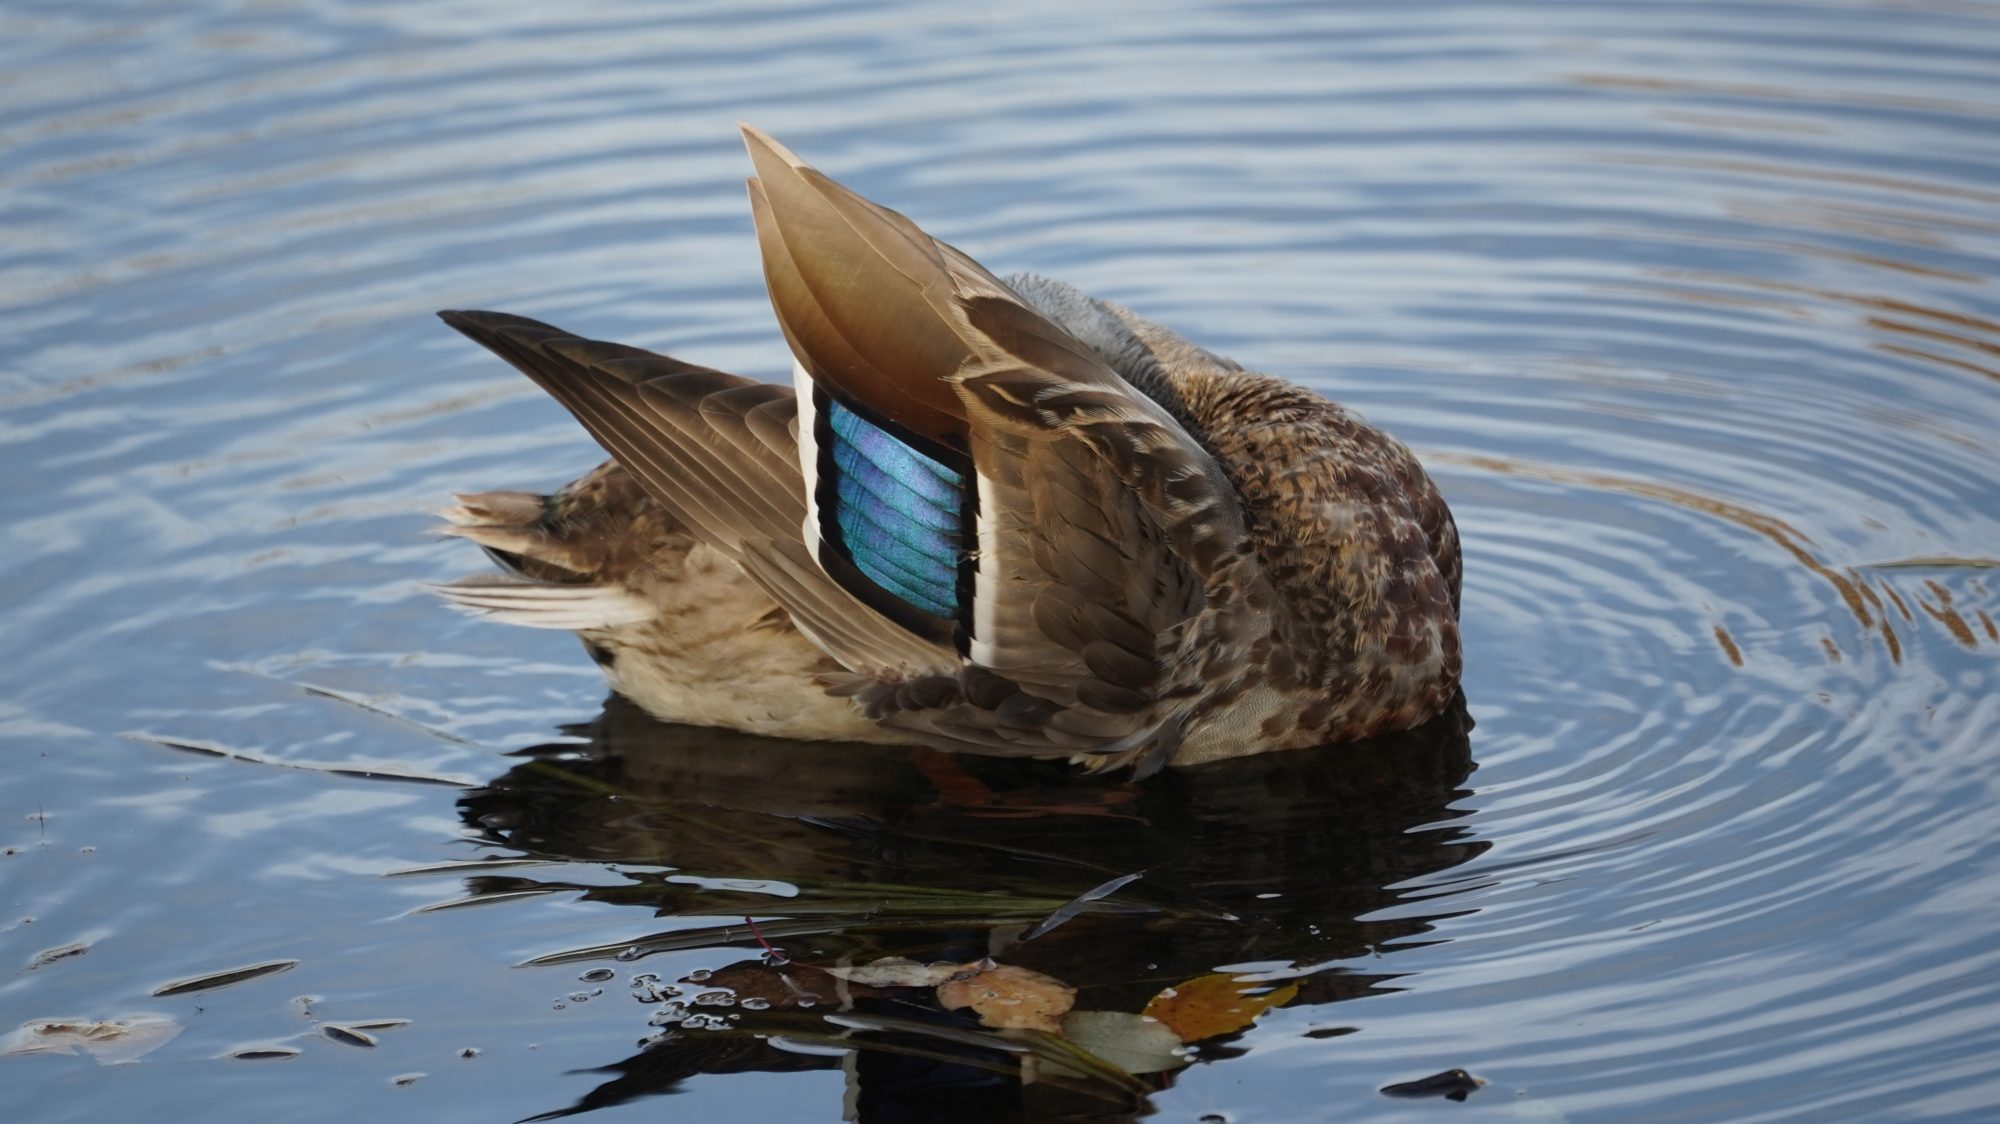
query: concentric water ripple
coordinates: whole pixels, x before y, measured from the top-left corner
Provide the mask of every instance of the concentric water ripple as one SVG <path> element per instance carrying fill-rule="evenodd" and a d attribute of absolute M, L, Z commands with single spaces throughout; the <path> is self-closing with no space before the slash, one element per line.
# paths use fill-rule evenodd
<path fill-rule="evenodd" d="M 894 1118 L 927 1086 L 871 1048 L 943 1049 L 921 1031 L 848 1028 L 860 1058 L 720 1034 L 663 1049 L 624 977 L 749 970 L 748 913 L 797 954 L 971 959 L 995 948 L 1072 984 L 1092 1010 L 1135 1012 L 1161 989 L 1225 967 L 1300 985 L 1293 998 L 1121 1096 L 1167 1120 L 1431 1116 L 1378 1088 L 1461 1066 L 1489 1082 L 1453 1113 L 1541 1120 L 1984 1119 L 2000 1099 L 1999 691 L 2000 615 L 2000 9 L 1979 3 L 709 5 L 306 2 L 284 5 L 9 4 L 0 21 L 0 464 L 4 566 L 0 951 L 25 968 L 0 984 L 0 1035 L 30 1019 L 167 1015 L 182 1029 L 136 1064 L 100 1071 L 80 1057 L 3 1058 L 13 1110 L 38 1120 L 172 1113 L 306 1120 L 321 1102 L 414 1119 L 508 1119 L 672 1091 L 693 1120 Z M 436 307 L 498 307 L 769 378 L 788 366 L 761 291 L 732 127 L 746 119 L 997 268 L 1059 275 L 1352 405 L 1416 446 L 1454 505 L 1466 545 L 1468 744 L 1458 726 L 1338 758 L 1248 765 L 1147 789 L 866 751 L 840 758 L 602 716 L 596 672 L 568 640 L 449 616 L 420 587 L 479 565 L 468 550 L 424 538 L 424 511 L 456 488 L 553 485 L 596 459 L 562 411 L 430 320 Z M 1036 1121 L 1082 1110 L 1043 1089 L 931 1075 L 954 1111 Z M 1035 942 L 1007 944 L 1062 900 L 1141 867 L 1147 875 Z M 193 996 L 154 996 L 162 983 L 288 959 L 298 968 Z M 319 1028 L 397 1016 L 368 1051 Z M 303 1036 L 289 1065 L 217 1059 Z M 487 855 L 533 862 L 470 872 L 443 863 Z"/>

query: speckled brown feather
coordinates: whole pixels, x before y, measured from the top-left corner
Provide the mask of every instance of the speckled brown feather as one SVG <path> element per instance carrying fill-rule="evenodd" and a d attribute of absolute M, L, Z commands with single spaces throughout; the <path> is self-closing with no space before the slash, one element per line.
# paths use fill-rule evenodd
<path fill-rule="evenodd" d="M 612 459 L 548 496 L 512 491 L 457 495 L 458 506 L 447 514 L 445 533 L 479 543 L 504 569 L 531 580 L 554 583 L 624 583 L 633 581 L 660 556 L 685 549 L 692 539 L 629 472 Z"/>

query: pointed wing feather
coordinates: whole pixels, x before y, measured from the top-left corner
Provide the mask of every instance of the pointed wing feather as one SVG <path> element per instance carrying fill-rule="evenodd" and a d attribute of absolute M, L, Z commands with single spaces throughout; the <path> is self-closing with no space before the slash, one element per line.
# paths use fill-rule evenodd
<path fill-rule="evenodd" d="M 719 388 L 735 389 L 751 382 L 631 348 L 583 340 L 545 324 L 504 314 L 448 311 L 441 318 L 520 369 L 566 407 L 677 518 L 699 535 L 726 548 L 751 531 L 767 533 L 799 511 L 796 482 L 748 480 L 732 465 L 696 443 L 685 440 L 680 425 L 693 411 L 687 406 Z"/>
<path fill-rule="evenodd" d="M 445 312 L 442 319 L 519 368 L 567 408 L 645 489 L 687 529 L 737 560 L 782 605 L 795 611 L 845 612 L 841 626 L 821 625 L 824 647 L 847 667 L 871 676 L 906 676 L 952 665 L 952 653 L 912 636 L 877 614 L 854 608 L 854 599 L 818 569 L 780 581 L 766 580 L 781 571 L 750 561 L 772 541 L 798 543 L 806 509 L 796 453 L 796 403 L 790 387 L 761 383 L 681 362 L 640 349 L 585 340 L 536 321 L 497 313 Z M 455 599 L 471 608 L 498 608 Z"/>

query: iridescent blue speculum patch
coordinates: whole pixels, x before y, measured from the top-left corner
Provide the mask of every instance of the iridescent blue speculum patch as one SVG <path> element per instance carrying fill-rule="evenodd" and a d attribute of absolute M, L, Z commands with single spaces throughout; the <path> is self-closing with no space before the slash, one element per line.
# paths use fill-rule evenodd
<path fill-rule="evenodd" d="M 948 619 L 958 615 L 957 569 L 959 561 L 964 475 L 925 454 L 829 397 L 823 404 L 832 441 L 823 473 L 830 467 L 834 486 L 832 520 L 842 546 L 857 568 L 882 589 L 919 611 Z"/>

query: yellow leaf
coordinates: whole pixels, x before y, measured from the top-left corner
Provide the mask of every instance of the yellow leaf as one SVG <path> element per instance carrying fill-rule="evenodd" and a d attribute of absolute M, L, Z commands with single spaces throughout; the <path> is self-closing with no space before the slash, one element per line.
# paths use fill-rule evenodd
<path fill-rule="evenodd" d="M 1075 989 L 1045 974 L 1009 965 L 997 965 L 968 978 L 951 980 L 937 986 L 938 1000 L 947 1009 L 971 1008 L 984 1026 L 996 1028 L 1023 1028 L 1060 1033 L 1060 1019 L 1074 1004 Z"/>
<path fill-rule="evenodd" d="M 1232 974 L 1220 973 L 1201 976 L 1163 990 L 1148 1003 L 1143 1013 L 1167 1026 L 1184 1042 L 1190 1043 L 1232 1032 L 1248 1026 L 1265 1011 L 1286 1004 L 1296 995 L 1299 986 L 1297 981 L 1261 994 L 1246 993 L 1267 986 L 1263 983 L 1241 981 Z"/>

